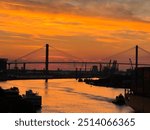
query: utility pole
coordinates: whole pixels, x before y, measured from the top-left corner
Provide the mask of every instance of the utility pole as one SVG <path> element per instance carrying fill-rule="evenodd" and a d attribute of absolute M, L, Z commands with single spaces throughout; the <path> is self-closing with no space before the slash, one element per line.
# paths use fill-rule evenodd
<path fill-rule="evenodd" d="M 45 81 L 47 84 L 48 80 L 48 76 L 49 66 L 48 68 L 49 62 L 49 46 L 50 45 L 46 44 L 46 49 L 45 62 Z"/>

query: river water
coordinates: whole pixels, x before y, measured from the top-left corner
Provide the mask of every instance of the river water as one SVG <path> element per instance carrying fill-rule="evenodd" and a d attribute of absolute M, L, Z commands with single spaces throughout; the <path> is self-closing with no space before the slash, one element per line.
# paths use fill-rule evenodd
<path fill-rule="evenodd" d="M 103 87 L 97 87 L 86 84 L 83 82 L 78 82 L 74 79 L 50 79 L 46 85 L 44 81 L 45 80 L 16 80 L 4 82 L 0 82 L 0 86 L 2 86 L 2 88 L 11 88 L 9 87 L 15 86 L 19 88 L 20 92 L 20 94 L 24 94 L 26 90 L 32 89 L 34 92 L 38 92 L 42 97 L 42 108 L 41 112 L 44 113 L 63 113 L 61 112 L 70 113 L 110 113 L 108 112 L 115 113 L 124 113 L 133 112 L 133 109 L 128 106 L 124 105 L 125 106 L 118 106 L 113 104 L 112 101 L 115 97 L 121 93 L 124 94 L 124 90 L 122 89 L 118 89 Z"/>

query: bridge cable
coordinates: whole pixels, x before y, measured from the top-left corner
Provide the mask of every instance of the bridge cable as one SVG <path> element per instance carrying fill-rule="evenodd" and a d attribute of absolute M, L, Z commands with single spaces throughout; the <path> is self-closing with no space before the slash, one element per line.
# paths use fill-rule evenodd
<path fill-rule="evenodd" d="M 42 49 L 44 48 L 42 47 L 40 48 L 35 50 L 24 55 L 12 61 L 14 61 L 15 62 L 19 60 L 32 54 L 37 52 Z M 45 46 L 44 45 L 44 47 L 45 47 Z"/>
<path fill-rule="evenodd" d="M 133 49 L 135 49 L 135 47 L 131 47 L 133 48 L 130 48 L 121 52 L 115 54 L 110 56 L 103 59 L 101 60 L 103 61 L 113 57 L 117 57 L 119 55 L 124 54 L 129 51 Z"/>
<path fill-rule="evenodd" d="M 150 54 L 150 52 L 140 47 L 139 47 L 141 50 L 148 54 Z"/>
<path fill-rule="evenodd" d="M 52 46 L 49 47 L 56 49 L 54 50 L 56 50 L 60 52 L 73 58 L 82 60 L 83 62 L 83 59 L 72 55 L 69 53 L 63 51 Z"/>

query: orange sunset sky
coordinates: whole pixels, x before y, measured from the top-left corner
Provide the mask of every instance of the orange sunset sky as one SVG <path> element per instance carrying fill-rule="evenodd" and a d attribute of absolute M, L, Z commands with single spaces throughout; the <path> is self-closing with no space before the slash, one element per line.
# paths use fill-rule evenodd
<path fill-rule="evenodd" d="M 84 58 L 88 60 L 94 60 L 102 58 L 132 47 L 137 44 L 146 50 L 150 50 L 150 0 L 1 0 L 0 3 L 0 57 L 11 57 L 16 58 L 40 47 L 47 43 L 57 48 L 65 51 L 69 53 L 78 57 Z"/>

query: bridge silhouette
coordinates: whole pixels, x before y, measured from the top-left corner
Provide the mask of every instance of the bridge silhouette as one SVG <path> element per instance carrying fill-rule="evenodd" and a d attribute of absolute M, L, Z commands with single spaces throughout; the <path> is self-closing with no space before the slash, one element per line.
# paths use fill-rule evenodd
<path fill-rule="evenodd" d="M 123 51 L 110 56 L 96 61 L 89 61 L 78 57 L 68 53 L 67 52 L 60 49 L 58 49 L 53 46 L 46 44 L 46 45 L 41 47 L 15 59 L 8 59 L 7 65 L 7 69 L 10 70 L 18 70 L 19 66 L 23 66 L 20 68 L 25 71 L 26 70 L 28 70 L 27 67 L 28 66 L 32 65 L 32 68 L 42 65 L 44 72 L 45 78 L 47 83 L 48 77 L 49 70 L 51 70 L 54 68 L 50 65 L 57 65 L 58 69 L 61 66 L 69 65 L 73 65 L 75 71 L 83 69 L 86 71 L 90 68 L 87 67 L 90 65 L 95 65 L 99 66 L 99 71 L 101 71 L 103 66 L 108 66 L 112 65 L 114 61 L 116 61 L 118 65 L 127 66 L 131 69 L 131 68 L 134 69 L 140 66 L 150 66 L 150 52 L 138 46 L 133 47 Z M 70 69 L 70 67 L 67 68 Z"/>
<path fill-rule="evenodd" d="M 46 63 L 46 59 L 48 60 L 48 64 L 110 64 L 110 60 L 115 60 L 119 61 L 118 64 L 125 65 L 131 65 L 131 62 L 128 60 L 131 59 L 133 60 L 132 65 L 136 65 L 135 61 L 136 53 L 136 47 L 138 48 L 138 54 L 139 52 L 139 51 L 145 53 L 145 58 L 146 62 L 144 61 L 140 61 L 138 60 L 138 65 L 148 66 L 150 65 L 150 61 L 148 61 L 150 57 L 150 52 L 140 47 L 136 46 L 126 50 L 115 54 L 111 56 L 104 58 L 98 61 L 84 61 L 84 59 L 74 56 L 64 51 L 55 48 L 55 47 L 47 45 L 43 47 L 35 50 L 24 55 L 14 60 L 8 59 L 8 68 L 10 68 L 10 65 L 27 64 L 44 64 Z M 50 56 L 51 52 L 49 54 L 49 51 L 51 50 L 48 48 L 54 48 L 54 49 L 62 54 L 64 54 L 71 57 L 70 58 L 69 61 L 52 61 Z M 37 57 L 37 59 L 33 59 L 36 55 L 33 54 L 38 54 L 36 53 L 42 50 L 44 52 L 41 57 L 45 57 L 45 61 L 42 61 L 44 60 Z M 124 57 L 123 54 L 128 54 L 129 56 Z M 129 52 L 131 52 L 132 50 L 133 52 L 132 57 Z M 140 58 L 139 53 L 138 55 L 138 59 Z M 122 61 L 125 60 L 122 58 L 126 58 L 126 61 Z M 38 56 L 40 57 L 40 53 Z M 46 56 L 47 55 L 47 59 Z M 43 50 L 44 49 L 46 50 Z M 119 57 L 120 56 L 122 57 Z M 120 60 L 121 59 L 123 60 Z"/>

